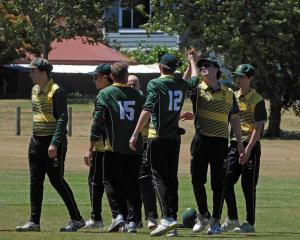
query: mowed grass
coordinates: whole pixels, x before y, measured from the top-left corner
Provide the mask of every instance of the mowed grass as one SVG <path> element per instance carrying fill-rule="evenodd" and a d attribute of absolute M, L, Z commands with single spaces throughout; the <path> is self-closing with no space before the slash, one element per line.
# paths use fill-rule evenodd
<path fill-rule="evenodd" d="M 59 228 L 68 223 L 68 213 L 61 199 L 50 184 L 46 177 L 41 225 L 42 233 L 15 233 L 15 226 L 23 223 L 28 219 L 30 211 L 29 200 L 29 176 L 27 154 L 28 143 L 31 133 L 31 108 L 29 100 L 0 100 L 0 217 L 0 239 L 90 239 L 94 238 L 111 239 L 149 239 L 149 231 L 145 229 L 140 230 L 138 234 L 132 235 L 121 233 L 110 234 L 93 230 L 81 230 L 76 233 L 59 233 Z M 215 238 L 238 239 L 242 238 L 253 239 L 300 239 L 300 150 L 300 141 L 294 140 L 263 140 L 260 177 L 257 190 L 257 209 L 256 234 L 248 235 L 240 235 L 232 233 L 226 233 Z M 88 146 L 88 138 L 94 105 L 90 104 L 70 104 L 73 108 L 73 137 L 70 137 L 66 162 L 65 176 L 73 191 L 83 217 L 87 219 L 90 215 L 90 206 L 87 182 L 88 169 L 83 162 L 83 155 Z M 194 132 L 193 123 L 189 121 L 180 124 L 187 130 L 182 140 L 179 171 L 180 175 L 179 198 L 179 220 L 184 209 L 188 207 L 196 207 L 189 172 L 189 147 Z M 287 131 L 300 132 L 299 118 L 295 117 L 292 112 L 284 112 L 282 122 L 282 130 Z M 242 222 L 245 217 L 245 206 L 240 181 L 236 186 L 239 215 Z M 15 136 L 15 106 L 22 106 L 21 136 Z M 180 229 L 179 234 L 181 239 L 214 238 L 205 234 L 192 234 L 190 229 Z M 105 225 L 110 225 L 111 216 L 106 197 L 103 198 L 103 213 Z M 210 187 L 210 179 L 206 185 L 209 207 L 212 208 L 212 197 Z M 184 110 L 191 110 L 190 102 L 185 103 Z M 224 206 L 222 221 L 226 218 L 226 206 Z"/>
<path fill-rule="evenodd" d="M 21 224 L 28 218 L 30 209 L 29 204 L 29 185 L 28 181 L 29 175 L 27 171 L 14 171 L 0 170 L 0 177 L 1 186 L 0 191 L 0 210 L 1 212 L 0 239 L 89 239 L 93 238 L 112 239 L 149 239 L 149 231 L 146 229 L 139 230 L 138 234 L 130 235 L 122 233 L 116 233 L 110 234 L 93 230 L 81 230 L 76 233 L 69 234 L 65 233 L 59 233 L 59 228 L 67 223 L 68 215 L 67 211 L 62 201 L 52 187 L 47 179 L 45 183 L 45 191 L 41 223 L 42 229 L 42 233 L 18 233 L 14 231 L 16 224 Z M 242 236 L 231 232 L 223 234 L 217 238 L 238 239 L 242 237 L 254 239 L 299 239 L 300 233 L 300 220 L 299 216 L 300 212 L 299 200 L 300 184 L 299 179 L 283 177 L 279 178 L 273 177 L 261 177 L 257 192 L 257 220 L 256 227 L 257 233 L 250 236 Z M 85 218 L 89 217 L 90 209 L 87 186 L 87 173 L 84 172 L 68 171 L 65 176 L 72 188 L 82 214 Z M 186 207 L 195 207 L 195 203 L 189 176 L 180 176 L 180 182 L 179 193 L 180 203 L 179 216 Z M 244 219 L 245 215 L 244 210 L 244 204 L 240 184 L 236 187 L 240 219 Z M 191 233 L 191 229 L 179 229 L 179 235 L 185 239 L 199 237 L 205 238 L 209 237 L 205 233 L 196 235 Z M 103 198 L 103 213 L 105 225 L 108 226 L 110 222 L 110 213 L 106 197 Z M 208 193 L 208 199 L 212 198 L 209 185 L 207 185 Z M 223 219 L 225 219 L 226 211 L 224 207 Z M 211 210 L 211 199 L 209 205 Z"/>

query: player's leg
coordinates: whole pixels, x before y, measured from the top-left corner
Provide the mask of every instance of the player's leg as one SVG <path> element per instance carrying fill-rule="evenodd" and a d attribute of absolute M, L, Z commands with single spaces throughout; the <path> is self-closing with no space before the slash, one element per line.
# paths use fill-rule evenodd
<path fill-rule="evenodd" d="M 112 214 L 112 222 L 107 231 L 111 232 L 118 231 L 120 227 L 121 227 L 125 224 L 125 220 L 127 216 L 127 205 L 126 196 L 123 195 L 124 189 L 124 161 L 121 155 L 113 152 L 107 151 L 104 153 L 103 174 L 104 172 L 103 179 L 104 187 Z"/>
<path fill-rule="evenodd" d="M 40 219 L 41 211 L 43 196 L 44 180 L 46 171 L 45 168 L 45 164 L 42 158 L 41 151 L 40 143 L 38 138 L 32 136 L 30 142 L 28 152 L 29 163 L 30 173 L 30 194 L 31 212 L 31 216 L 28 222 L 21 226 L 17 226 L 16 229 L 18 231 L 40 231 Z"/>
<path fill-rule="evenodd" d="M 233 230 L 234 228 L 239 226 L 238 217 L 236 198 L 235 193 L 234 186 L 237 182 L 241 173 L 241 168 L 239 162 L 239 156 L 237 148 L 237 143 L 235 142 L 231 142 L 230 144 L 228 156 L 228 161 L 226 174 L 225 181 L 224 192 L 224 196 L 227 207 L 227 217 L 224 223 L 222 224 L 221 229 L 223 231 Z"/>
<path fill-rule="evenodd" d="M 260 161 L 261 149 L 259 141 L 253 148 L 247 163 L 242 166 L 242 175 L 241 179 L 242 187 L 246 203 L 246 214 L 247 212 L 246 221 L 238 228 L 234 229 L 235 232 L 255 232 L 254 223 L 255 225 L 255 219 L 256 197 L 256 188 L 258 180 L 259 175 Z"/>
<path fill-rule="evenodd" d="M 89 190 L 90 196 L 91 206 L 92 208 L 91 217 L 86 223 L 85 228 L 102 228 L 104 227 L 103 223 L 102 214 L 102 199 L 104 191 L 103 180 L 103 160 L 104 152 L 96 151 L 95 150 L 92 154 L 92 164 L 90 168 L 88 179 Z"/>
<path fill-rule="evenodd" d="M 224 198 L 224 184 L 227 167 L 228 149 L 228 140 L 224 138 L 217 138 L 213 137 L 215 138 L 210 138 L 210 142 L 209 147 L 210 145 L 211 159 L 210 163 L 211 169 L 211 186 L 213 193 L 213 212 L 212 217 L 208 231 L 208 234 L 217 234 L 221 233 L 220 222 L 222 207 L 223 202 Z"/>
<path fill-rule="evenodd" d="M 196 223 L 193 228 L 193 232 L 200 232 L 204 230 L 208 224 L 211 216 L 208 210 L 207 199 L 205 184 L 207 181 L 207 173 L 208 167 L 209 153 L 206 148 L 204 136 L 201 136 L 197 133 L 195 133 L 193 140 L 191 144 L 191 164 L 190 169 L 192 178 L 192 182 L 194 194 L 198 208 L 199 213 L 197 215 L 197 219 Z"/>
<path fill-rule="evenodd" d="M 72 232 L 76 231 L 81 228 L 85 226 L 85 222 L 82 217 L 79 210 L 72 191 L 68 184 L 64 178 L 64 165 L 67 149 L 66 144 L 62 143 L 58 146 L 57 153 L 57 157 L 53 159 L 47 158 L 47 174 L 52 185 L 59 194 L 63 200 L 68 210 L 71 219 L 70 224 L 65 227 L 61 228 L 61 231 Z"/>

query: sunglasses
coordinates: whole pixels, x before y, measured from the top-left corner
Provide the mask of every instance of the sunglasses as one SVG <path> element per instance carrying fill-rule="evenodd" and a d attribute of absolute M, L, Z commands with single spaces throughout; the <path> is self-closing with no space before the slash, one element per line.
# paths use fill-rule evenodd
<path fill-rule="evenodd" d="M 204 62 L 201 66 L 201 68 L 204 67 L 204 68 L 215 67 L 215 65 L 211 63 L 207 62 L 205 64 Z"/>

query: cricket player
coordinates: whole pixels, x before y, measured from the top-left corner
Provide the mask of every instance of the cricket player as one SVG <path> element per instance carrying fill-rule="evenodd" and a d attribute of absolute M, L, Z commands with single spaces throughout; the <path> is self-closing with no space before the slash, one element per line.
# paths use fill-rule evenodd
<path fill-rule="evenodd" d="M 255 70 L 253 66 L 249 64 L 241 64 L 236 69 L 233 75 L 239 88 L 239 90 L 235 93 L 240 110 L 240 114 L 242 134 L 242 139 L 245 149 L 243 161 L 240 161 L 237 146 L 237 141 L 232 131 L 230 137 L 230 144 L 228 158 L 228 167 L 225 184 L 225 199 L 228 211 L 228 217 L 221 227 L 223 231 L 232 230 L 241 233 L 252 233 L 256 231 L 254 225 L 255 221 L 256 187 L 258 182 L 260 163 L 261 149 L 260 140 L 262 136 L 265 121 L 267 120 L 267 116 L 264 99 L 255 90 L 251 88 L 251 83 L 254 77 Z M 241 225 L 239 225 L 235 193 L 234 190 L 234 186 L 237 182 L 241 175 L 241 182 L 246 204 L 246 221 Z"/>
<path fill-rule="evenodd" d="M 42 205 L 45 174 L 47 174 L 52 185 L 64 201 L 69 213 L 71 220 L 69 224 L 59 230 L 63 232 L 74 232 L 83 227 L 85 223 L 79 211 L 73 195 L 72 191 L 64 178 L 64 165 L 67 149 L 67 132 L 66 128 L 68 119 L 67 108 L 67 100 L 66 95 L 63 89 L 54 83 L 50 75 L 53 67 L 48 60 L 41 58 L 36 58 L 29 64 L 30 72 L 30 76 L 33 81 L 32 97 L 33 127 L 33 134 L 30 141 L 28 154 L 29 158 L 30 176 L 30 192 L 31 216 L 28 222 L 24 225 L 15 227 L 17 231 L 40 231 L 40 221 Z"/>
<path fill-rule="evenodd" d="M 104 156 L 104 185 L 110 207 L 112 214 L 112 223 L 108 228 L 108 232 L 112 232 L 117 231 L 127 223 L 126 229 L 130 233 L 136 232 L 136 212 L 128 212 L 127 203 L 127 199 L 137 199 L 134 195 L 139 191 L 133 190 L 139 188 L 138 181 L 138 177 L 143 149 L 143 143 L 140 134 L 137 139 L 137 148 L 135 152 L 129 148 L 128 143 L 144 104 L 145 98 L 140 91 L 127 85 L 128 75 L 128 64 L 124 62 L 119 62 L 111 65 L 111 77 L 113 80 L 113 84 L 99 92 L 97 97 L 90 137 L 90 152 L 94 147 L 96 142 L 100 139 L 103 128 L 105 128 L 112 151 L 105 151 Z M 137 210 L 137 207 L 132 208 Z"/>
<path fill-rule="evenodd" d="M 147 97 L 145 105 L 129 144 L 131 149 L 136 150 L 136 142 L 139 134 L 151 116 L 150 128 L 148 137 L 147 156 L 151 165 L 154 183 L 158 201 L 162 209 L 162 217 L 158 226 L 151 232 L 150 236 L 159 236 L 168 233 L 170 237 L 178 235 L 176 229 L 179 225 L 177 221 L 178 201 L 178 176 L 177 178 L 181 137 L 180 136 L 181 132 L 178 125 L 180 114 L 187 92 L 198 85 L 198 75 L 195 58 L 195 54 L 191 53 L 188 55 L 192 70 L 192 78 L 186 81 L 182 79 L 175 78 L 174 74 L 176 70 L 178 62 L 175 56 L 168 54 L 163 55 L 160 60 L 159 65 L 161 75 L 159 78 L 151 80 L 148 84 L 147 89 Z"/>

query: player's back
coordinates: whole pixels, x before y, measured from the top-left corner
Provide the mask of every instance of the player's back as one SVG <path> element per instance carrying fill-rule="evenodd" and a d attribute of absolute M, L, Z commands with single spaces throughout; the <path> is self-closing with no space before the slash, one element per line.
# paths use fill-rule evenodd
<path fill-rule="evenodd" d="M 104 99 L 107 110 L 105 114 L 106 121 L 106 127 L 108 135 L 113 151 L 124 154 L 142 154 L 142 140 L 140 136 L 137 143 L 137 151 L 133 152 L 129 147 L 128 143 L 137 123 L 138 119 L 143 107 L 145 99 L 144 95 L 136 89 L 130 87 L 125 84 L 113 84 L 112 86 L 108 87 L 101 91 Z"/>
<path fill-rule="evenodd" d="M 151 111 L 152 115 L 150 127 L 152 132 L 157 136 L 163 138 L 167 138 L 176 139 L 179 137 L 178 130 L 179 128 L 178 123 L 180 115 L 181 110 L 183 105 L 186 94 L 189 88 L 189 86 L 185 80 L 179 79 L 174 78 L 174 76 L 163 76 L 156 79 L 151 80 L 148 84 L 147 90 L 148 94 L 147 100 L 145 104 L 145 110 Z"/>

